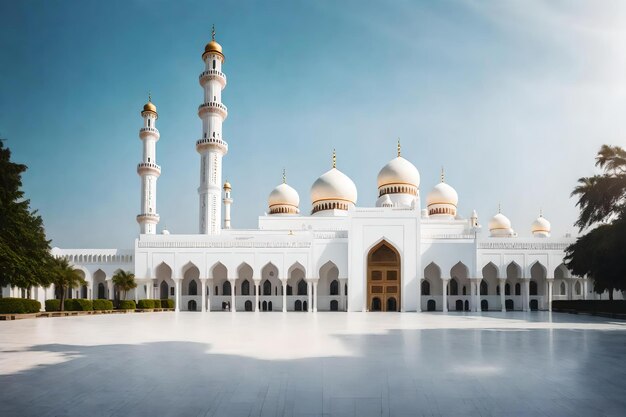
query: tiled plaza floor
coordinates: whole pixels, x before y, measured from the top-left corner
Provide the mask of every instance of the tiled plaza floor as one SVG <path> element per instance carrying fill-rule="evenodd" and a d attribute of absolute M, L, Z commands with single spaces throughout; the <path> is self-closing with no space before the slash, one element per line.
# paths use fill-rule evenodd
<path fill-rule="evenodd" d="M 626 322 L 582 316 L 538 312 L 464 314 L 420 313 L 236 313 L 154 313 L 39 319 L 0 323 L 0 416 L 120 416 L 357 416 L 626 416 Z"/>

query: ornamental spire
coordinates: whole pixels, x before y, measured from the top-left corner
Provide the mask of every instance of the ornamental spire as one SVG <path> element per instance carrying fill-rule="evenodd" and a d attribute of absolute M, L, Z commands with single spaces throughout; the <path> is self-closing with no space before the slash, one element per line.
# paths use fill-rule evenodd
<path fill-rule="evenodd" d="M 332 160 L 332 168 L 336 168 L 336 153 L 335 149 L 333 149 Z"/>
<path fill-rule="evenodd" d="M 501 211 L 501 203 L 498 203 L 498 212 L 500 215 Z"/>
<path fill-rule="evenodd" d="M 215 41 L 215 26 L 213 23 L 212 28 L 212 40 Z"/>
<path fill-rule="evenodd" d="M 444 168 L 442 165 L 441 170 L 440 179 L 442 183 L 445 182 L 445 175 Z"/>
<path fill-rule="evenodd" d="M 400 138 L 398 138 L 397 143 L 397 156 L 400 157 L 401 155 L 401 149 Z"/>
<path fill-rule="evenodd" d="M 151 92 L 149 91 L 148 97 L 149 95 L 148 100 L 150 103 L 151 101 Z"/>
<path fill-rule="evenodd" d="M 287 183 L 286 182 L 286 172 L 285 168 L 283 168 L 283 172 L 282 177 L 283 184 Z"/>

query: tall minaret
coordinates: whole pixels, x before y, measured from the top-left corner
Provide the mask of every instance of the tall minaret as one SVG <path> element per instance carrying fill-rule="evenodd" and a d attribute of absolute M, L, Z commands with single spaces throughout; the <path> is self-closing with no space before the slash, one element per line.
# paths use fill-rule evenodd
<path fill-rule="evenodd" d="M 215 30 L 213 26 L 211 41 L 206 45 L 202 58 L 205 63 L 205 70 L 200 75 L 200 84 L 204 90 L 204 102 L 199 107 L 198 113 L 203 125 L 203 137 L 196 142 L 196 150 L 201 154 L 200 185 L 198 189 L 199 197 L 199 233 L 215 235 L 220 233 L 221 223 L 222 157 L 228 152 L 228 146 L 222 137 L 222 124 L 227 116 L 227 107 L 221 103 L 221 93 L 226 84 L 226 76 L 220 71 L 225 58 L 221 47 L 215 40 Z"/>
<path fill-rule="evenodd" d="M 156 212 L 156 200 L 157 180 L 161 173 L 161 167 L 156 164 L 156 143 L 160 137 L 159 131 L 156 128 L 156 121 L 158 118 L 156 107 L 151 101 L 150 95 L 149 100 L 144 106 L 141 115 L 144 120 L 144 124 L 140 131 L 139 136 L 143 143 L 143 155 L 142 162 L 138 164 L 137 171 L 141 178 L 141 212 L 137 217 L 137 221 L 140 225 L 140 234 L 156 234 L 156 226 L 159 221 L 159 216 Z"/>
<path fill-rule="evenodd" d="M 224 229 L 231 229 L 231 205 L 233 202 L 231 195 L 231 186 L 228 181 L 223 184 L 224 196 L 223 202 L 224 204 Z"/>

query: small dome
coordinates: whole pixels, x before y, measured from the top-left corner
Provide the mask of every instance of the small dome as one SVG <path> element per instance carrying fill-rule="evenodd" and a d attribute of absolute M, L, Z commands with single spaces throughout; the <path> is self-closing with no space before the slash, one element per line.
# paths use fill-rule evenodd
<path fill-rule="evenodd" d="M 205 46 L 205 54 L 210 53 L 219 53 L 217 54 L 223 55 L 222 48 L 220 44 L 218 43 L 213 39 Z"/>
<path fill-rule="evenodd" d="M 163 236 L 164 235 L 168 235 L 170 234 L 169 229 L 168 231 L 165 227 L 162 231 Z"/>
<path fill-rule="evenodd" d="M 455 189 L 446 183 L 444 182 L 440 182 L 431 190 L 427 196 L 427 205 L 429 206 L 439 204 L 447 204 L 452 205 L 456 207 L 458 203 L 458 195 Z"/>
<path fill-rule="evenodd" d="M 511 230 L 511 222 L 506 216 L 501 213 L 497 213 L 489 222 L 488 226 L 490 231 L 499 230 Z"/>
<path fill-rule="evenodd" d="M 551 223 L 540 214 L 540 216 L 532 223 L 531 228 L 531 232 L 535 235 L 548 235 L 551 230 Z"/>
<path fill-rule="evenodd" d="M 400 156 L 398 156 L 386 164 L 380 171 L 378 175 L 377 182 L 379 188 L 392 184 L 411 185 L 415 187 L 419 187 L 420 181 L 420 176 L 418 170 L 412 163 Z"/>
<path fill-rule="evenodd" d="M 157 113 L 157 109 L 155 105 L 150 101 L 143 106 L 143 111 L 146 112 L 152 112 Z"/>
<path fill-rule="evenodd" d="M 336 168 L 332 168 L 317 179 L 312 186 L 310 194 L 312 201 L 314 205 L 319 202 L 327 200 L 342 200 L 356 205 L 357 197 L 357 190 L 355 185 L 349 177 L 337 169 Z"/>
<path fill-rule="evenodd" d="M 223 188 L 226 192 L 226 190 L 230 191 L 232 188 L 231 189 L 231 184 L 227 181 L 226 181 L 223 186 Z"/>
<path fill-rule="evenodd" d="M 274 188 L 270 194 L 268 200 L 268 204 L 271 212 L 272 207 L 277 206 L 291 206 L 297 208 L 299 205 L 299 196 L 296 190 L 287 184 L 286 183 L 282 183 Z"/>

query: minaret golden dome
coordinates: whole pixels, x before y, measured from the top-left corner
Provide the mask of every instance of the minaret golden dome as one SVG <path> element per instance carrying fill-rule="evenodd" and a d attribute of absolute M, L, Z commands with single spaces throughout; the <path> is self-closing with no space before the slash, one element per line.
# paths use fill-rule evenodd
<path fill-rule="evenodd" d="M 221 45 L 215 41 L 215 28 L 213 24 L 212 31 L 212 38 L 210 42 L 205 46 L 205 49 L 203 55 L 203 60 L 205 55 L 209 54 L 214 53 L 220 56 L 222 60 L 223 62 L 225 58 L 226 57 L 224 57 Z"/>
<path fill-rule="evenodd" d="M 224 191 L 225 190 L 229 190 L 229 192 L 232 188 L 231 189 L 231 184 L 227 181 L 226 181 L 223 186 Z"/>
<path fill-rule="evenodd" d="M 153 113 L 157 114 L 157 109 L 155 105 L 151 102 L 151 95 L 149 92 L 149 99 L 147 103 L 143 106 L 143 112 L 153 112 Z"/>

